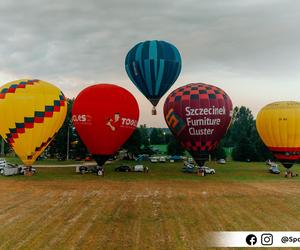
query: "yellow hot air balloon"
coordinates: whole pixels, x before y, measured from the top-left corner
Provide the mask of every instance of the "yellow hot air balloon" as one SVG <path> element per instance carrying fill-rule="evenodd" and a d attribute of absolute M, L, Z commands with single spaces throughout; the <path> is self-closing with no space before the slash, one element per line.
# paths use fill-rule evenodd
<path fill-rule="evenodd" d="M 0 88 L 0 134 L 4 140 L 10 144 L 25 166 L 31 166 L 40 154 L 44 151 L 56 134 L 62 125 L 65 119 L 67 110 L 67 104 L 66 99 L 62 92 L 54 85 L 41 80 L 27 80 L 21 79 L 6 84 Z"/>
<path fill-rule="evenodd" d="M 296 161 L 300 159 L 300 102 L 288 101 L 283 102 L 276 102 L 269 104 L 260 110 L 257 116 L 256 122 L 256 126 L 259 134 L 261 138 L 267 147 L 271 150 L 274 155 L 286 168 L 290 168 Z"/>

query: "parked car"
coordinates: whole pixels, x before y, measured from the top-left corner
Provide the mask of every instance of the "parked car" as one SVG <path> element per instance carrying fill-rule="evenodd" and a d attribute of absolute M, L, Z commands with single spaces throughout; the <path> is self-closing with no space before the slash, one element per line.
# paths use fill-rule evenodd
<path fill-rule="evenodd" d="M 277 165 L 275 164 L 269 167 L 269 172 L 273 174 L 280 174 L 280 170 L 279 170 Z"/>
<path fill-rule="evenodd" d="M 82 166 L 77 166 L 76 168 L 76 172 L 81 172 L 79 173 L 84 174 L 88 172 L 89 172 L 89 170 L 87 166 L 81 165 Z"/>
<path fill-rule="evenodd" d="M 5 159 L 0 159 L 0 174 L 3 174 L 4 168 L 5 166 L 6 168 L 7 163 Z"/>
<path fill-rule="evenodd" d="M 98 175 L 99 176 L 105 175 L 104 174 L 104 168 L 102 166 L 92 165 L 94 166 L 78 165 L 80 166 L 76 166 L 76 173 L 86 174 L 87 173 L 94 173 Z"/>
<path fill-rule="evenodd" d="M 20 174 L 20 170 L 18 166 L 13 164 L 7 163 L 7 164 L 3 169 L 3 175 L 6 176 L 16 175 Z"/>
<path fill-rule="evenodd" d="M 187 165 L 182 168 L 181 171 L 185 173 L 197 173 L 198 171 L 196 167 L 195 167 L 191 164 L 189 165 Z"/>
<path fill-rule="evenodd" d="M 130 166 L 124 165 L 122 165 L 116 168 L 115 169 L 116 172 L 131 172 L 132 170 Z"/>
<path fill-rule="evenodd" d="M 24 173 L 27 167 L 22 165 L 15 164 L 9 163 L 2 159 L 0 159 L 0 174 L 3 175 L 15 175 L 19 174 L 24 175 Z M 36 169 L 35 168 L 31 168 L 32 173 L 34 174 L 36 171 Z"/>
<path fill-rule="evenodd" d="M 219 164 L 226 164 L 226 160 L 224 159 L 220 159 L 216 162 Z"/>
<path fill-rule="evenodd" d="M 155 163 L 159 162 L 159 158 L 157 157 L 150 157 L 150 159 L 151 163 Z"/>
<path fill-rule="evenodd" d="M 204 171 L 206 175 L 207 174 L 215 174 L 215 170 L 212 168 L 207 167 L 205 166 L 201 166 L 203 167 L 199 167 L 198 170 L 200 171 Z"/>
<path fill-rule="evenodd" d="M 177 155 L 172 156 L 170 157 L 170 161 L 178 161 L 182 160 L 182 157 Z"/>
<path fill-rule="evenodd" d="M 166 161 L 166 157 L 162 156 L 159 158 L 159 160 L 160 162 L 165 163 Z"/>

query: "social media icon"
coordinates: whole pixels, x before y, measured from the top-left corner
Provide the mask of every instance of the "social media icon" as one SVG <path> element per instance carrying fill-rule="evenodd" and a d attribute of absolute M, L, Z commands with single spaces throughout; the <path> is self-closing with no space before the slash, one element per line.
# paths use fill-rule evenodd
<path fill-rule="evenodd" d="M 255 235 L 251 234 L 250 234 L 246 237 L 246 241 L 248 245 L 252 246 L 256 244 L 257 242 L 257 237 Z"/>
<path fill-rule="evenodd" d="M 273 244 L 273 235 L 268 233 L 269 234 L 262 234 L 261 237 L 261 244 L 264 245 L 269 245 L 269 246 Z"/>

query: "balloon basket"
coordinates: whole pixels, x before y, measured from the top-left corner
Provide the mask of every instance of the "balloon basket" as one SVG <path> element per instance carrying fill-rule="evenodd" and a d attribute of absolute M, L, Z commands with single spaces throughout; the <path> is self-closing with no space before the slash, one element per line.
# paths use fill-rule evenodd
<path fill-rule="evenodd" d="M 152 110 L 152 115 L 157 115 L 157 112 L 155 107 L 153 107 Z"/>
<path fill-rule="evenodd" d="M 29 166 L 25 168 L 24 171 L 24 176 L 33 176 L 34 175 L 34 171 L 32 171 L 32 166 Z"/>
<path fill-rule="evenodd" d="M 24 172 L 24 176 L 33 176 L 33 171 L 29 171 L 27 168 Z"/>

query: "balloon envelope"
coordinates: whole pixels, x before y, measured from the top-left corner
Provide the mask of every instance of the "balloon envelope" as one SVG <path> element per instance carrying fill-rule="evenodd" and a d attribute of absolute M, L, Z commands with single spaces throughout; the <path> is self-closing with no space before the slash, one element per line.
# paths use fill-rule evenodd
<path fill-rule="evenodd" d="M 210 85 L 202 83 L 192 83 L 174 90 L 167 98 L 164 105 L 164 114 L 166 122 L 168 126 L 174 135 L 180 142 L 182 146 L 190 152 L 194 159 L 199 165 L 203 165 L 208 158 L 209 153 L 215 149 L 224 134 L 230 125 L 232 113 L 232 103 L 228 95 L 220 88 Z"/>
<path fill-rule="evenodd" d="M 139 117 L 139 110 L 137 101 L 132 94 L 123 88 L 112 84 L 98 84 L 86 88 L 80 92 L 74 102 L 72 110 L 72 121 L 79 135 L 99 165 L 101 165 L 123 145 L 133 132 L 136 129 Z"/>
<path fill-rule="evenodd" d="M 67 104 L 66 99 L 60 89 L 53 85 L 44 81 L 38 80 L 18 80 L 6 84 L 0 88 L 0 133 L 3 139 L 11 145 L 15 152 L 26 166 L 32 165 L 37 158 L 45 149 L 49 144 L 62 125 L 65 119 L 67 110 Z"/>
<path fill-rule="evenodd" d="M 161 98 L 169 89 L 177 79 L 181 70 L 181 57 L 179 52 L 176 47 L 168 42 L 155 40 L 151 41 L 147 41 L 139 43 L 132 48 L 128 53 L 125 60 L 125 65 L 126 71 L 130 79 L 136 86 L 153 105 L 156 106 Z"/>
<path fill-rule="evenodd" d="M 273 154 L 286 168 L 290 168 L 296 161 L 300 159 L 300 102 L 287 101 L 285 102 L 275 102 L 267 105 L 261 109 L 257 116 L 256 122 L 256 126 L 259 134 L 261 138 L 265 144 Z"/>

